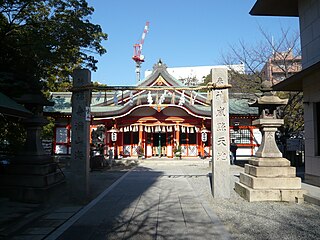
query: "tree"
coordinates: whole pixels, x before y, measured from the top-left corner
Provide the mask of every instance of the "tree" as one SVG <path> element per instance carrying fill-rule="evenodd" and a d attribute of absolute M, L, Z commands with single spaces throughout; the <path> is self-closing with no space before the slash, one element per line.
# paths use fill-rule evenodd
<path fill-rule="evenodd" d="M 82 66 L 95 70 L 97 61 L 92 54 L 104 54 L 106 51 L 101 44 L 102 41 L 107 39 L 107 35 L 103 33 L 101 27 L 90 22 L 89 19 L 94 10 L 85 0 L 47 0 L 43 1 L 31 0 L 6 0 L 0 2 L 0 82 L 1 90 L 10 96 L 18 96 L 23 93 L 30 92 L 36 92 L 50 88 L 54 90 L 60 82 L 68 83 L 70 80 L 70 74 L 74 68 Z"/>
<path fill-rule="evenodd" d="M 254 74 L 240 73 L 234 70 L 230 69 L 228 71 L 228 81 L 232 86 L 233 87 L 229 89 L 230 92 L 237 93 L 256 93 L 260 91 L 260 80 L 257 76 L 257 74 Z M 199 85 L 201 86 L 205 86 L 210 82 L 212 81 L 212 75 L 210 72 L 208 75 L 204 77 L 203 83 Z"/>
<path fill-rule="evenodd" d="M 92 70 L 97 70 L 96 65 L 97 61 L 94 56 L 96 54 L 103 55 L 106 51 L 100 42 L 107 39 L 107 34 L 103 33 L 101 27 L 98 25 L 91 23 L 89 19 L 94 10 L 85 0 L 46 0 L 42 1 L 34 0 L 2 0 L 0 4 L 0 90 L 10 97 L 18 97 L 25 93 L 37 93 L 51 91 L 64 91 L 71 86 L 71 74 L 74 69 L 78 67 L 86 67 Z M 19 120 L 0 115 L 0 149 L 8 152 L 12 152 L 16 151 L 18 146 L 22 146 L 25 136 L 22 122 Z M 43 136 L 48 137 L 52 136 L 53 123 L 52 118 L 50 124 L 44 128 Z"/>
<path fill-rule="evenodd" d="M 241 62 L 245 64 L 246 74 L 240 74 L 234 71 L 231 77 L 231 84 L 241 91 L 244 90 L 249 92 L 250 85 L 254 85 L 259 86 L 265 80 L 269 80 L 273 84 L 275 84 L 281 80 L 289 77 L 293 74 L 301 69 L 301 61 L 299 40 L 299 36 L 298 32 L 290 31 L 290 29 L 281 29 L 280 37 L 276 39 L 265 31 L 260 26 L 260 31 L 264 40 L 253 45 L 253 46 L 246 43 L 241 39 L 238 44 L 230 45 L 230 52 L 222 56 L 224 64 L 229 65 Z M 285 135 L 299 132 L 303 130 L 303 120 L 302 93 L 291 92 L 287 93 L 276 93 L 283 98 L 288 98 L 288 104 L 279 110 L 280 117 L 285 119 L 285 125 L 283 131 Z M 270 70 L 275 76 L 277 73 L 277 77 L 270 75 Z"/>
<path fill-rule="evenodd" d="M 299 33 L 290 31 L 290 29 L 281 29 L 280 37 L 276 39 L 270 34 L 269 34 L 260 27 L 260 31 L 263 37 L 263 41 L 258 42 L 253 45 L 250 45 L 241 40 L 236 45 L 230 45 L 230 52 L 222 55 L 223 63 L 230 66 L 233 64 L 241 62 L 245 65 L 246 73 L 255 75 L 259 78 L 261 83 L 265 80 L 270 80 L 264 70 L 265 65 L 271 60 L 273 64 L 281 73 L 286 78 L 292 74 L 292 67 L 291 65 L 292 61 L 301 59 L 300 53 L 301 53 L 299 42 Z"/>

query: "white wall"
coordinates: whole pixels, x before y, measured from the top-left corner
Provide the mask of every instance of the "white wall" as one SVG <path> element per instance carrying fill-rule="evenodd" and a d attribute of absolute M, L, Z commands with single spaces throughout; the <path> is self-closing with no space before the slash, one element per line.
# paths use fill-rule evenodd
<path fill-rule="evenodd" d="M 244 64 L 239 64 L 237 65 L 233 65 L 227 66 L 227 65 L 207 66 L 183 67 L 169 68 L 167 68 L 168 73 L 177 79 L 182 79 L 191 78 L 195 77 L 199 83 L 197 84 L 202 83 L 203 77 L 207 76 L 210 73 L 211 69 L 232 69 L 238 72 L 243 73 L 244 73 L 245 69 L 244 68 Z M 145 78 L 147 78 L 152 72 L 151 70 L 147 70 L 146 72 L 145 70 Z"/>
<path fill-rule="evenodd" d="M 320 186 L 320 158 L 319 153 L 317 153 L 316 145 L 318 140 L 317 133 L 315 105 L 316 102 L 320 102 L 320 71 L 303 79 L 304 106 L 304 117 L 305 139 L 305 181 L 315 184 Z M 320 0 L 299 0 L 299 14 L 302 55 L 302 67 L 304 69 L 320 61 Z"/>
<path fill-rule="evenodd" d="M 304 117 L 305 139 L 305 156 L 306 160 L 305 165 L 307 174 L 315 175 L 320 177 L 320 155 L 316 153 L 317 136 L 316 135 L 317 130 L 316 122 L 315 102 L 320 102 L 320 72 L 315 75 L 309 78 L 304 79 Z M 320 178 L 319 181 L 320 184 Z"/>

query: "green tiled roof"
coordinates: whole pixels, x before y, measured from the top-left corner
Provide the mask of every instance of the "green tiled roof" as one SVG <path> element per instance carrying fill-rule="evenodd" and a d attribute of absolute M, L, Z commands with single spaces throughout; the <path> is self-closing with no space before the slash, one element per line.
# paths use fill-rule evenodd
<path fill-rule="evenodd" d="M 258 115 L 258 108 L 256 107 L 249 107 L 248 103 L 248 99 L 233 98 L 229 98 L 229 114 L 240 115 Z"/>
<path fill-rule="evenodd" d="M 32 115 L 32 113 L 24 107 L 21 105 L 17 103 L 2 93 L 0 91 L 0 112 L 6 115 L 8 115 L 18 117 L 27 117 Z"/>
<path fill-rule="evenodd" d="M 248 106 L 249 99 L 241 97 L 244 95 L 230 95 L 229 100 L 229 114 L 236 115 L 258 115 L 258 108 Z M 54 113 L 71 114 L 71 93 L 53 93 L 52 101 L 55 103 L 54 106 L 45 106 L 43 111 L 50 113 Z M 103 99 L 99 99 L 99 102 L 96 98 L 96 95 L 93 95 L 92 100 L 91 109 L 92 113 L 102 113 L 98 115 L 102 115 L 104 113 L 109 116 L 111 112 L 115 114 L 119 111 L 124 108 L 128 104 L 122 105 L 103 106 L 103 105 L 99 104 L 103 102 Z M 202 112 L 208 112 L 205 114 L 210 116 L 211 106 L 196 105 L 192 105 L 192 107 Z M 110 100 L 110 95 L 109 98 Z"/>

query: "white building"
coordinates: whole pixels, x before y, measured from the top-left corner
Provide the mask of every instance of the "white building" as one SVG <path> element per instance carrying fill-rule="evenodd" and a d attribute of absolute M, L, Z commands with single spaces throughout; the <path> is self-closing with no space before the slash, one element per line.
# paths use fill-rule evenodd
<path fill-rule="evenodd" d="M 245 73 L 244 64 L 239 64 L 237 65 L 225 65 L 207 66 L 203 66 L 183 67 L 167 68 L 168 73 L 178 80 L 179 80 L 186 85 L 194 86 L 203 83 L 205 77 L 210 74 L 211 69 L 221 69 L 221 68 L 230 70 L 231 69 L 235 71 L 241 73 Z M 145 73 L 145 80 L 152 72 L 152 70 L 146 70 Z"/>
<path fill-rule="evenodd" d="M 289 91 L 302 91 L 304 96 L 304 117 L 305 139 L 305 182 L 315 185 L 320 186 L 320 10 L 320 0 L 298 0 L 300 1 L 284 0 L 280 1 L 276 0 L 257 0 L 253 8 L 250 13 L 254 15 L 277 16 L 287 16 L 299 17 L 301 45 L 302 49 L 302 71 L 286 79 L 274 86 L 274 90 Z"/>

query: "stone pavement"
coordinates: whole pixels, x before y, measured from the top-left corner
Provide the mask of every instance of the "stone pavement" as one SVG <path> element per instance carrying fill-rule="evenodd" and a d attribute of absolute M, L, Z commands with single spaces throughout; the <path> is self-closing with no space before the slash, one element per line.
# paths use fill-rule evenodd
<path fill-rule="evenodd" d="M 51 202 L 43 204 L 22 203 L 11 201 L 5 198 L 0 198 L 0 239 L 30 239 L 35 240 L 44 238 L 60 226 L 74 215 L 85 206 L 77 205 L 69 201 L 68 196 L 67 188 L 60 188 L 61 194 Z M 93 200 L 102 192 L 127 172 L 130 166 L 116 166 L 112 169 L 100 171 L 94 171 L 90 172 L 90 193 L 89 200 Z M 64 172 L 68 178 L 69 170 L 64 168 Z"/>
<path fill-rule="evenodd" d="M 22 216 L 26 219 L 30 218 L 29 223 L 22 230 L 17 230 L 12 238 L 1 234 L 2 226 L 0 221 L 0 239 L 127 239 L 260 239 L 320 239 L 319 223 L 320 206 L 306 204 L 266 203 L 248 203 L 242 199 L 232 190 L 231 199 L 226 200 L 212 199 L 210 191 L 210 181 L 209 174 L 211 170 L 208 166 L 208 160 L 191 159 L 175 160 L 161 159 L 141 160 L 139 166 L 127 173 L 114 171 L 91 172 L 92 202 L 85 206 L 79 206 L 71 204 L 61 205 L 50 209 L 46 208 L 42 209 L 40 205 L 5 202 L 0 202 L 0 220 L 9 216 L 12 220 L 6 223 L 12 224 L 17 229 L 23 226 L 23 221 L 13 222 L 17 217 Z M 243 168 L 235 165 L 231 166 L 232 188 Z M 309 197 L 314 200 L 320 195 L 320 189 L 303 183 L 303 187 L 311 190 Z"/>
<path fill-rule="evenodd" d="M 186 163 L 182 161 L 178 162 L 153 162 L 149 161 L 142 164 L 129 173 L 110 191 L 106 192 L 100 200 L 75 220 L 54 232 L 47 239 L 148 239 L 230 239 L 230 235 L 222 223 L 205 201 L 200 197 L 193 187 L 189 183 L 188 179 L 193 178 L 203 178 L 208 180 L 208 175 L 195 174 L 195 175 L 185 174 L 182 167 Z M 199 159 L 196 164 L 200 161 L 208 167 L 208 162 L 203 162 Z M 189 165 L 194 163 L 190 160 Z"/>

